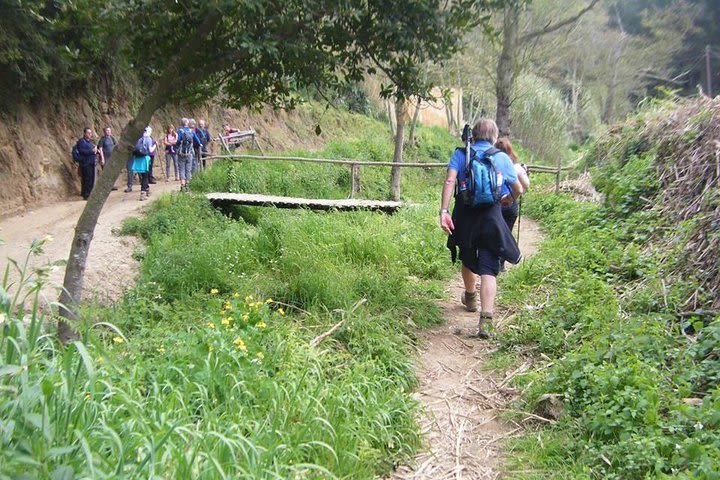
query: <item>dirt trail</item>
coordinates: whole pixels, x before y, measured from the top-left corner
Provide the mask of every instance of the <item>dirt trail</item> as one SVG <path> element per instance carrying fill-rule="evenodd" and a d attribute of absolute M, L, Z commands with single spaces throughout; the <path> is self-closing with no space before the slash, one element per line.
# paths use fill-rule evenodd
<path fill-rule="evenodd" d="M 179 190 L 179 182 L 166 182 L 161 179 L 151 187 L 150 201 L 139 202 L 139 186 L 135 185 L 133 193 L 125 193 L 121 189 L 111 193 L 101 213 L 90 249 L 87 265 L 83 298 L 96 298 L 105 303 L 120 298 L 125 289 L 133 285 L 138 271 L 138 262 L 132 258 L 132 253 L 140 241 L 134 237 L 120 237 L 112 234 L 113 230 L 119 228 L 125 218 L 140 215 L 141 210 L 164 192 Z M 32 239 L 50 235 L 54 239 L 45 245 L 44 254 L 31 259 L 30 266 L 37 266 L 53 261 L 67 259 L 76 223 L 86 203 L 82 199 L 57 203 L 0 220 L 0 237 L 6 244 L 0 244 L 0 268 L 4 271 L 8 258 L 21 262 L 25 259 Z M 48 301 L 56 301 L 64 273 L 64 268 L 59 268 L 51 274 L 49 285 L 44 292 Z"/>
<path fill-rule="evenodd" d="M 449 299 L 441 305 L 445 320 L 444 324 L 428 331 L 423 335 L 424 345 L 419 357 L 416 370 L 421 383 L 417 396 L 424 406 L 424 413 L 420 421 L 428 450 L 419 454 L 412 465 L 398 468 L 391 478 L 396 480 L 493 479 L 501 477 L 502 455 L 500 450 L 503 440 L 519 433 L 520 428 L 502 421 L 499 417 L 510 396 L 500 372 L 484 371 L 483 366 L 495 348 L 493 342 L 469 338 L 467 333 L 477 331 L 478 313 L 465 312 L 459 300 L 464 287 L 459 275 L 449 286 Z M 541 237 L 537 224 L 523 217 L 521 224 L 521 249 L 526 258 L 535 252 Z M 503 322 L 502 311 L 496 313 L 496 326 Z"/>

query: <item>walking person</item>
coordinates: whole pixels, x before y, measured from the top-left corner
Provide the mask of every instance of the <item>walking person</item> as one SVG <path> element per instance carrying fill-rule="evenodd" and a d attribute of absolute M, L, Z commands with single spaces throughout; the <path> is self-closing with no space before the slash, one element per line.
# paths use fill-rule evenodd
<path fill-rule="evenodd" d="M 200 164 L 200 157 L 203 145 L 196 122 L 193 118 L 188 120 L 188 126 L 194 135 L 193 140 L 193 159 L 191 165 L 191 174 L 195 174 L 199 170 Z"/>
<path fill-rule="evenodd" d="M 493 202 L 478 206 L 464 193 L 473 186 L 467 182 L 479 180 L 479 176 L 469 176 L 465 149 L 459 148 L 453 154 L 450 160 L 441 196 L 440 226 L 449 236 L 447 244 L 454 262 L 458 248 L 462 265 L 461 272 L 465 289 L 461 297 L 461 302 L 468 311 L 478 311 L 478 294 L 480 298 L 480 313 L 477 336 L 484 339 L 489 338 L 488 326 L 492 323 L 497 289 L 496 277 L 500 268 L 500 262 L 506 260 L 514 264 L 520 262 L 521 254 L 518 246 L 502 216 L 499 195 L 492 191 Z M 495 190 L 504 182 L 516 200 L 523 192 L 523 187 L 516 174 L 511 159 L 504 153 L 493 147 L 498 138 L 498 127 L 492 119 L 482 119 L 472 128 L 472 142 L 466 147 L 471 160 L 491 166 L 486 177 Z M 452 216 L 449 211 L 449 204 L 454 191 L 456 196 Z M 476 290 L 477 276 L 480 276 L 480 289 Z M 490 175 L 495 175 L 497 179 L 490 179 Z"/>
<path fill-rule="evenodd" d="M 152 130 L 149 125 L 145 130 L 142 137 L 137 142 L 133 154 L 133 158 L 132 171 L 139 175 L 141 184 L 140 201 L 146 200 L 150 194 L 149 183 L 150 185 L 150 155 L 154 153 L 156 148 L 156 144 L 152 138 Z"/>
<path fill-rule="evenodd" d="M 157 148 L 157 143 L 154 138 L 150 137 L 151 145 L 152 145 L 152 149 L 149 155 L 150 159 L 149 165 L 148 178 L 149 184 L 157 184 L 153 171 Z M 150 127 L 146 127 L 151 131 Z"/>
<path fill-rule="evenodd" d="M 96 160 L 98 149 L 93 140 L 93 132 L 91 128 L 86 127 L 83 132 L 83 137 L 78 140 L 75 147 L 77 151 L 77 156 L 73 154 L 74 160 L 78 162 L 81 180 L 81 195 L 86 201 L 94 188 L 95 178 Z"/>
<path fill-rule="evenodd" d="M 507 184 L 503 182 L 501 197 L 501 210 L 503 218 L 511 232 L 512 232 L 519 215 L 519 200 L 515 198 Z M 495 147 L 508 155 L 512 162 L 518 179 L 522 186 L 526 192 L 530 185 L 529 177 L 524 165 L 518 163 L 518 158 L 508 137 L 503 137 L 496 142 Z M 505 262 L 501 261 L 500 272 L 505 272 Z"/>
<path fill-rule="evenodd" d="M 192 176 L 192 168 L 195 150 L 193 144 L 201 142 L 193 130 L 189 127 L 190 121 L 186 118 L 181 119 L 181 126 L 178 130 L 177 135 L 177 148 L 179 172 L 179 176 L 181 184 L 180 190 L 185 192 L 188 191 L 188 185 Z"/>
<path fill-rule="evenodd" d="M 173 125 L 169 125 L 166 131 L 166 134 L 163 139 L 163 145 L 165 150 L 166 170 L 166 183 L 170 178 L 170 167 L 172 162 L 175 182 L 179 180 L 177 146 L 178 139 L 177 134 Z"/>
<path fill-rule="evenodd" d="M 103 134 L 100 138 L 97 145 L 100 162 L 101 171 L 105 169 L 103 168 L 110 159 L 112 154 L 118 143 L 112 134 L 111 127 L 104 127 Z M 111 190 L 119 190 L 114 184 Z"/>
<path fill-rule="evenodd" d="M 518 163 L 518 158 L 509 139 L 504 136 L 496 142 L 495 147 L 505 153 L 511 159 L 516 174 L 525 192 L 530 186 L 529 176 L 523 164 Z M 516 221 L 518 217 L 518 200 L 513 195 L 509 187 L 504 182 L 503 186 L 501 208 L 503 217 L 512 232 Z"/>
<path fill-rule="evenodd" d="M 206 158 L 209 154 L 209 144 L 212 140 L 211 135 L 204 119 L 200 119 L 198 123 L 197 133 L 200 140 L 202 144 L 200 151 L 202 168 L 203 170 L 207 167 L 206 162 Z"/>

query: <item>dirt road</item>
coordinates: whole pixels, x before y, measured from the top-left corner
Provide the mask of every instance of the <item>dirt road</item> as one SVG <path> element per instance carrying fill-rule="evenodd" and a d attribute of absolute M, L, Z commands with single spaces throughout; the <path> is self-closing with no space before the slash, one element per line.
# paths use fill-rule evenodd
<path fill-rule="evenodd" d="M 106 302 L 118 299 L 126 288 L 133 285 L 138 269 L 138 262 L 132 259 L 132 252 L 140 242 L 134 237 L 120 237 L 112 234 L 113 230 L 119 228 L 125 218 L 140 215 L 141 210 L 163 193 L 179 189 L 179 183 L 159 181 L 151 187 L 150 201 L 139 201 L 139 186 L 135 187 L 132 193 L 124 193 L 121 189 L 111 193 L 101 213 L 90 249 L 85 278 L 84 299 L 95 297 L 101 301 Z M 8 257 L 17 261 L 25 260 L 32 239 L 49 235 L 54 239 L 46 245 L 43 254 L 31 260 L 30 265 L 37 266 L 53 261 L 67 259 L 76 223 L 86 202 L 79 200 L 61 202 L 0 220 L 0 237 L 5 243 L 0 246 L 0 267 L 4 273 Z M 44 292 L 49 301 L 55 301 L 64 275 L 64 267 L 52 273 L 48 287 Z"/>
<path fill-rule="evenodd" d="M 502 441 L 519 433 L 521 428 L 503 421 L 500 416 L 513 394 L 504 381 L 503 372 L 487 371 L 484 367 L 495 348 L 494 342 L 469 338 L 468 333 L 477 331 L 478 314 L 465 311 L 459 300 L 464 287 L 459 273 L 449 286 L 449 300 L 442 304 L 445 323 L 428 331 L 423 335 L 424 347 L 418 358 L 416 370 L 421 385 L 416 395 L 425 408 L 420 423 L 428 449 L 418 455 L 412 465 L 398 467 L 391 480 L 484 479 L 495 479 L 500 477 L 502 469 Z M 535 252 L 541 237 L 537 224 L 522 217 L 521 250 L 526 258 Z M 503 322 L 502 305 L 498 305 L 495 322 L 497 326 Z"/>

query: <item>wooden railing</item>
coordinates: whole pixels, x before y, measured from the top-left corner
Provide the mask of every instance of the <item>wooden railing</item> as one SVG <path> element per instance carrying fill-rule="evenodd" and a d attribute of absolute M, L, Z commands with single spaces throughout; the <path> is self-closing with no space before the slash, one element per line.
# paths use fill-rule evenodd
<path fill-rule="evenodd" d="M 406 162 L 400 163 L 351 159 L 334 159 L 287 156 L 272 156 L 245 154 L 230 154 L 226 155 L 213 155 L 205 158 L 209 160 L 221 159 L 234 160 L 286 161 L 327 164 L 345 165 L 350 168 L 351 184 L 350 199 L 360 192 L 360 167 L 388 167 L 411 168 L 447 168 L 447 163 L 436 163 Z M 562 171 L 569 170 L 569 167 L 553 167 L 541 165 L 526 165 L 529 173 L 543 173 L 554 174 L 556 177 L 556 192 L 559 191 L 560 176 Z"/>

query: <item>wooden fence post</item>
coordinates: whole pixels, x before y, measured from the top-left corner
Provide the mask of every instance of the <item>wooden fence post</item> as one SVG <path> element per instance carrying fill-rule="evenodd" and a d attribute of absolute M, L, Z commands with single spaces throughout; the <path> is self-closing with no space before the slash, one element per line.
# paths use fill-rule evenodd
<path fill-rule="evenodd" d="M 351 172 L 351 187 L 350 198 L 354 198 L 356 194 L 360 193 L 360 185 L 361 181 L 360 174 L 360 168 L 358 164 L 354 163 L 350 166 Z"/>
<path fill-rule="evenodd" d="M 555 189 L 555 193 L 558 194 L 560 190 L 560 178 L 562 166 L 562 160 L 561 156 L 558 155 L 557 163 L 556 182 Z"/>

